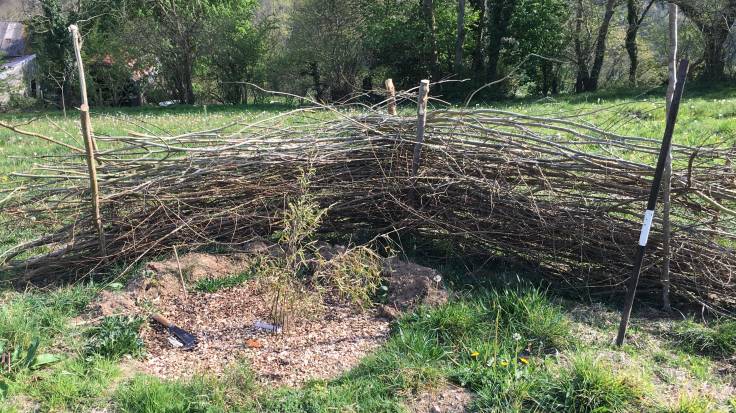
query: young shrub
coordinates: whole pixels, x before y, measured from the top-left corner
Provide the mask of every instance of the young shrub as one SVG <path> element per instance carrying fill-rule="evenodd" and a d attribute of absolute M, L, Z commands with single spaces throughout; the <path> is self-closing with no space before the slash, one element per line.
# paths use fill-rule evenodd
<path fill-rule="evenodd" d="M 278 237 L 279 243 L 285 247 L 285 255 L 274 262 L 268 263 L 262 271 L 268 275 L 266 281 L 270 283 L 271 297 L 271 319 L 274 324 L 286 328 L 287 320 L 289 316 L 307 295 L 303 284 L 299 278 L 309 267 L 309 254 L 314 248 L 314 236 L 318 229 L 327 210 L 320 207 L 310 192 L 310 180 L 314 173 L 313 171 L 304 171 L 299 179 L 300 195 L 296 199 L 289 202 L 285 211 L 282 222 L 283 228 Z"/>
<path fill-rule="evenodd" d="M 87 331 L 88 341 L 86 347 L 86 354 L 89 356 L 98 356 L 110 359 L 118 359 L 126 355 L 130 355 L 134 357 L 139 357 L 143 354 L 144 344 L 139 335 L 139 330 L 143 323 L 143 319 L 138 317 L 116 316 L 110 316 L 104 318 L 100 324 Z"/>
<path fill-rule="evenodd" d="M 686 320 L 676 325 L 671 334 L 677 346 L 686 351 L 695 354 L 709 355 L 715 357 L 726 358 L 736 354 L 736 320 L 717 320 L 710 326 L 705 325 L 690 320 Z"/>
<path fill-rule="evenodd" d="M 381 285 L 382 277 L 382 259 L 376 252 L 365 246 L 361 246 L 346 251 L 321 264 L 315 274 L 315 278 L 322 285 L 334 290 L 340 298 L 354 304 L 367 308 L 372 302 L 374 295 Z"/>
<path fill-rule="evenodd" d="M 534 398 L 537 405 L 544 411 L 566 413 L 592 413 L 601 412 L 620 413 L 639 411 L 640 400 L 643 394 L 638 384 L 629 377 L 615 373 L 609 365 L 594 360 L 589 356 L 584 355 L 574 358 L 570 367 L 556 375 L 550 374 L 540 382 L 538 393 Z"/>

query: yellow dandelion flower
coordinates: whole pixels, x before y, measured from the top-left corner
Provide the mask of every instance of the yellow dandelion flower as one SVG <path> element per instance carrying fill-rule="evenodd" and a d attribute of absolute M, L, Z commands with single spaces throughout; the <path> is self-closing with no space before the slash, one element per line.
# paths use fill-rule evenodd
<path fill-rule="evenodd" d="M 528 359 L 524 357 L 519 357 L 519 361 L 524 364 L 528 365 L 529 363 Z"/>
<path fill-rule="evenodd" d="M 480 353 L 478 351 L 474 351 L 470 353 L 471 357 L 476 358 L 478 357 Z"/>
<path fill-rule="evenodd" d="M 506 361 L 504 360 L 500 362 L 501 366 L 505 367 L 508 366 L 509 363 Z"/>

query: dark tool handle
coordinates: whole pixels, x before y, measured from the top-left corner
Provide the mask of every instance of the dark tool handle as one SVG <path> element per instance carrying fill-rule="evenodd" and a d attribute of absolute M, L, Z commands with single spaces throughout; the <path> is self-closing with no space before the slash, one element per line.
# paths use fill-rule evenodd
<path fill-rule="evenodd" d="M 644 217 L 632 274 L 628 281 L 627 292 L 616 341 L 617 347 L 623 345 L 636 293 L 646 249 L 649 234 L 655 210 L 666 161 L 670 152 L 672 139 L 688 70 L 688 59 L 682 59 L 679 64 L 674 92 L 667 115 L 665 130 L 661 147 Z"/>
<path fill-rule="evenodd" d="M 168 328 L 172 327 L 174 324 L 161 315 L 159 314 L 153 314 L 151 317 L 156 321 L 164 326 Z"/>

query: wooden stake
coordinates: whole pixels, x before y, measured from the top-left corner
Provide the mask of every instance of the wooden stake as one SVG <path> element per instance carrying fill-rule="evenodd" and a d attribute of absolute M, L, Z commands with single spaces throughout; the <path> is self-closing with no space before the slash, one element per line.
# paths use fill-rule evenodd
<path fill-rule="evenodd" d="M 662 247 L 663 255 L 663 260 L 661 277 L 662 289 L 662 305 L 664 311 L 671 311 L 670 294 L 670 265 L 671 243 L 670 205 L 671 191 L 672 155 L 670 150 L 666 161 L 664 174 L 663 203 L 663 243 Z M 667 113 L 669 113 L 674 92 L 677 81 L 676 64 L 678 44 L 678 29 L 677 24 L 678 6 L 673 3 L 668 3 L 669 17 L 669 56 L 668 60 L 669 76 L 669 82 L 666 97 L 666 103 Z"/>
<path fill-rule="evenodd" d="M 418 114 L 417 135 L 417 139 L 414 147 L 412 167 L 412 176 L 416 177 L 419 167 L 420 161 L 421 149 L 423 144 L 426 126 L 427 108 L 429 93 L 429 80 L 421 80 L 418 95 Z"/>
<path fill-rule="evenodd" d="M 178 247 L 174 246 L 174 254 L 176 259 L 179 277 L 181 282 L 185 298 L 189 298 L 188 297 L 187 287 L 184 279 L 180 261 L 177 248 Z"/>
<path fill-rule="evenodd" d="M 102 256 L 107 256 L 103 224 L 100 211 L 99 188 L 97 178 L 95 153 L 97 149 L 92 134 L 91 124 L 84 69 L 81 54 L 81 39 L 77 25 L 72 25 L 68 27 L 72 37 L 72 41 L 79 72 L 79 76 L 81 97 L 80 114 L 81 118 L 81 127 L 84 140 L 87 162 L 90 180 L 90 188 L 93 214 L 95 218 L 99 240 L 100 252 Z"/>
<path fill-rule="evenodd" d="M 395 87 L 392 79 L 385 79 L 385 86 L 387 91 L 388 99 L 388 114 L 392 116 L 397 116 L 396 94 Z"/>
<path fill-rule="evenodd" d="M 626 298 L 616 341 L 616 345 L 620 347 L 624 341 L 639 279 L 651 227 L 667 158 L 670 151 L 673 134 L 688 68 L 688 61 L 684 58 L 680 63 L 677 76 L 678 80 L 667 117 L 663 140 L 658 159 L 645 213 L 633 271 L 629 281 Z"/>

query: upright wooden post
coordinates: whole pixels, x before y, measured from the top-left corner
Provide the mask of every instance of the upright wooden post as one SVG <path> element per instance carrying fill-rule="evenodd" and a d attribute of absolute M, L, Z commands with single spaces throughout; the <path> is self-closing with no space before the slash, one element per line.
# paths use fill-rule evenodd
<path fill-rule="evenodd" d="M 418 95 L 418 113 L 417 136 L 416 142 L 414 147 L 412 167 L 412 176 L 416 177 L 419 167 L 420 162 L 421 150 L 423 144 L 426 126 L 427 108 L 429 93 L 429 80 L 421 80 Z"/>
<path fill-rule="evenodd" d="M 679 65 L 677 76 L 677 82 L 668 114 L 662 144 L 657 160 L 656 169 L 645 212 L 639 239 L 637 253 L 634 263 L 633 271 L 628 283 L 626 298 L 616 341 L 617 346 L 622 346 L 624 341 L 635 297 L 646 248 L 664 172 L 665 166 L 670 149 L 676 121 L 688 68 L 688 61 L 684 58 Z"/>
<path fill-rule="evenodd" d="M 671 311 L 670 294 L 670 270 L 671 236 L 670 209 L 671 193 L 672 154 L 670 150 L 665 164 L 663 195 L 663 243 L 662 247 L 663 259 L 661 276 L 662 292 L 662 302 L 663 310 L 667 311 Z M 676 66 L 678 43 L 678 6 L 673 3 L 668 3 L 669 19 L 669 54 L 668 58 L 669 80 L 666 97 L 666 106 L 667 114 L 669 114 L 676 83 L 678 83 Z"/>
<path fill-rule="evenodd" d="M 385 86 L 387 91 L 388 99 L 387 107 L 389 115 L 393 116 L 397 115 L 396 94 L 395 87 L 392 79 L 385 79 Z"/>
<path fill-rule="evenodd" d="M 102 256 L 107 256 L 103 224 L 100 209 L 99 188 L 97 179 L 96 162 L 95 151 L 96 153 L 96 145 L 92 135 L 91 122 L 90 118 L 85 76 L 83 64 L 81 56 L 81 39 L 77 25 L 70 25 L 69 29 L 71 36 L 79 73 L 81 100 L 80 110 L 82 135 L 83 135 L 90 181 L 90 187 L 92 206 L 92 210 L 98 232 L 100 252 Z"/>

